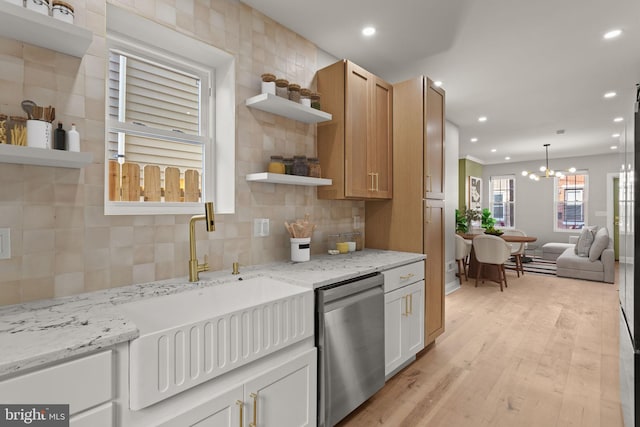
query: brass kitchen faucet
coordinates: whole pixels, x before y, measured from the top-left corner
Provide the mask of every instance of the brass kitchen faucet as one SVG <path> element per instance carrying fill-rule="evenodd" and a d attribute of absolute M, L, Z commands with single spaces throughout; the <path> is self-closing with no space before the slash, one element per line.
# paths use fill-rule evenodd
<path fill-rule="evenodd" d="M 198 215 L 194 216 L 190 219 L 189 226 L 190 255 L 189 264 L 189 282 L 197 282 L 199 279 L 199 272 L 208 271 L 209 267 L 207 260 L 207 256 L 205 255 L 203 264 L 199 264 L 196 249 L 195 223 L 204 219 L 207 232 L 211 232 L 215 231 L 214 207 L 212 202 L 205 202 L 205 215 Z"/>

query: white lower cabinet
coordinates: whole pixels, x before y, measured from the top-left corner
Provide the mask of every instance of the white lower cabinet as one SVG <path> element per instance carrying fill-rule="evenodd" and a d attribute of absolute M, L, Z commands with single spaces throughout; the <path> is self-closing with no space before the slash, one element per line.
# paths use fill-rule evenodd
<path fill-rule="evenodd" d="M 385 376 L 388 376 L 412 358 L 416 353 L 424 348 L 424 279 L 420 281 L 385 293 Z"/>
<path fill-rule="evenodd" d="M 208 401 L 198 406 L 159 425 L 159 427 L 170 427 L 174 426 L 193 427 L 234 427 L 247 425 L 242 422 L 243 402 L 243 386 L 239 386 L 212 398 Z"/>
<path fill-rule="evenodd" d="M 285 363 L 281 363 L 272 368 L 267 368 L 261 373 L 193 408 L 160 424 L 161 427 L 186 426 L 209 427 L 246 427 L 250 426 L 269 427 L 300 427 L 316 425 L 316 368 L 317 362 L 316 349 L 312 348 Z"/>
<path fill-rule="evenodd" d="M 113 352 L 109 350 L 65 362 L 56 364 L 5 380 L 0 381 L 0 401 L 4 404 L 69 404 L 70 418 L 70 427 L 89 427 L 114 426 L 114 405 L 112 401 L 114 393 Z"/>

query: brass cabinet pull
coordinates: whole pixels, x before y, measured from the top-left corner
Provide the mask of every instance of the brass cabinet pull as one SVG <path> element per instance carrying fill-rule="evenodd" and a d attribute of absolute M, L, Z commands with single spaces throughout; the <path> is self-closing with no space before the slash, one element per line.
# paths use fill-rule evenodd
<path fill-rule="evenodd" d="M 239 406 L 239 426 L 242 427 L 243 427 L 244 424 L 243 419 L 243 410 L 244 404 L 241 400 L 237 400 L 235 404 Z"/>
<path fill-rule="evenodd" d="M 404 311 L 401 310 L 401 314 L 402 316 L 406 316 L 408 315 L 407 310 L 407 296 L 403 296 L 402 299 L 402 304 L 404 307 Z"/>
<path fill-rule="evenodd" d="M 426 210 L 428 214 L 426 215 L 427 219 L 426 218 L 426 223 L 429 224 L 432 222 L 432 207 L 430 206 L 426 206 L 425 209 Z"/>
<path fill-rule="evenodd" d="M 409 303 L 409 307 L 408 314 L 411 315 L 413 314 L 412 305 L 412 294 L 409 294 L 408 297 Z"/>
<path fill-rule="evenodd" d="M 257 427 L 257 400 L 258 396 L 257 393 L 251 393 L 250 396 L 253 400 L 253 422 L 248 425 L 251 427 Z"/>
<path fill-rule="evenodd" d="M 374 176 L 376 174 L 372 173 L 368 173 L 368 177 L 369 175 L 371 178 L 371 188 L 370 186 L 369 191 L 375 191 Z"/>
<path fill-rule="evenodd" d="M 379 173 L 375 173 L 376 181 L 376 190 L 374 191 L 379 192 Z"/>
<path fill-rule="evenodd" d="M 409 274 L 404 276 L 400 276 L 401 281 L 402 280 L 406 280 L 411 278 L 415 276 L 414 275 L 413 273 L 409 273 Z"/>

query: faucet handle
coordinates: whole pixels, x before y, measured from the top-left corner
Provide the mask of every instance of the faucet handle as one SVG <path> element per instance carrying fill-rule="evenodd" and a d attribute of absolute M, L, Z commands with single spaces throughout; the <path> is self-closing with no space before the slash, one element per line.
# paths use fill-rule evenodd
<path fill-rule="evenodd" d="M 240 274 L 239 269 L 239 262 L 234 262 L 232 265 L 233 269 L 232 274 L 235 275 Z"/>
<path fill-rule="evenodd" d="M 208 262 L 208 257 L 206 253 L 204 256 L 204 263 L 202 265 L 202 271 L 208 271 L 209 267 Z"/>

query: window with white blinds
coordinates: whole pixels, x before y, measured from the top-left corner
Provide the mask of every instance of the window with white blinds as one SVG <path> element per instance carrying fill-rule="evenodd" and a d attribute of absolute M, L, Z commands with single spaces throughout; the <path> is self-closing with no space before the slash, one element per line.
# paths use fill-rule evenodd
<path fill-rule="evenodd" d="M 109 184 L 109 198 L 111 202 L 162 203 L 202 203 L 203 176 L 206 144 L 209 139 L 207 127 L 208 102 L 201 102 L 209 97 L 209 74 L 178 61 L 172 61 L 161 55 L 154 55 L 152 51 L 128 50 L 119 46 L 109 50 L 108 77 L 107 87 L 108 97 L 108 113 L 107 151 L 110 164 Z"/>

